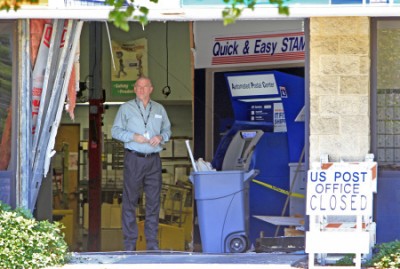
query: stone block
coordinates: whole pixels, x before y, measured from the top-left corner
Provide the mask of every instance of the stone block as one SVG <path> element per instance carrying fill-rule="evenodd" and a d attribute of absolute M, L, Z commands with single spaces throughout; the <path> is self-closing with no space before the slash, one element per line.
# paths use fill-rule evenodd
<path fill-rule="evenodd" d="M 310 87 L 314 89 L 313 93 L 316 95 L 337 95 L 339 92 L 339 78 L 341 77 L 335 76 L 326 76 L 322 75 L 320 76 L 315 76 L 310 82 Z"/>
<path fill-rule="evenodd" d="M 365 115 L 352 115 L 350 116 L 341 116 L 340 119 L 340 126 L 341 134 L 344 135 L 360 135 L 368 133 L 369 131 L 370 124 L 369 123 L 369 117 Z"/>
<path fill-rule="evenodd" d="M 330 115 L 368 115 L 369 107 L 369 101 L 368 96 L 321 96 L 320 99 L 320 105 L 321 111 L 321 115 L 327 116 Z"/>
<path fill-rule="evenodd" d="M 320 62 L 320 73 L 326 75 L 359 75 L 360 65 L 360 59 L 358 56 L 350 55 L 321 55 Z"/>
<path fill-rule="evenodd" d="M 327 135 L 340 135 L 339 130 L 340 132 L 339 125 L 339 116 L 336 116 L 332 117 L 313 117 L 313 118 L 310 122 L 310 133 L 314 134 Z"/>
<path fill-rule="evenodd" d="M 339 50 L 339 38 L 335 37 L 330 38 L 326 38 L 325 36 L 316 35 L 310 39 L 310 47 L 312 47 L 312 51 L 310 53 L 317 55 L 326 54 L 338 54 Z"/>
<path fill-rule="evenodd" d="M 362 76 L 358 75 L 359 76 L 340 76 L 340 92 L 343 96 L 343 94 L 356 95 L 368 95 L 369 91 L 369 76 L 367 75 Z"/>
<path fill-rule="evenodd" d="M 310 99 L 310 115 L 318 115 L 319 111 L 319 97 L 317 96 L 311 96 Z"/>
<path fill-rule="evenodd" d="M 338 54 L 345 54 L 364 55 L 369 55 L 369 50 L 370 44 L 369 35 L 353 35 L 351 36 L 340 36 L 339 41 L 339 47 Z"/>
<path fill-rule="evenodd" d="M 368 56 L 364 55 L 366 56 L 360 56 L 360 75 L 369 75 L 370 71 L 371 60 L 370 59 L 369 54 Z"/>

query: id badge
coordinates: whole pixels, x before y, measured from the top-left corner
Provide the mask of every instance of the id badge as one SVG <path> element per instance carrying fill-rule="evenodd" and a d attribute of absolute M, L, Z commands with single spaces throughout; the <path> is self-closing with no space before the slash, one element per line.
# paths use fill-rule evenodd
<path fill-rule="evenodd" d="M 150 139 L 150 134 L 146 131 L 143 135 L 146 139 Z"/>

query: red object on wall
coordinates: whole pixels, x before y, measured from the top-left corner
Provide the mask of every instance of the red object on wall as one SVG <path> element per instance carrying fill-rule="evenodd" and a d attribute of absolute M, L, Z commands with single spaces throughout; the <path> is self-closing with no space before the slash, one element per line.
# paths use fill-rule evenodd
<path fill-rule="evenodd" d="M 11 157 L 11 138 L 12 118 L 12 110 L 10 106 L 8 109 L 8 114 L 4 126 L 0 143 L 0 170 L 7 170 Z"/>

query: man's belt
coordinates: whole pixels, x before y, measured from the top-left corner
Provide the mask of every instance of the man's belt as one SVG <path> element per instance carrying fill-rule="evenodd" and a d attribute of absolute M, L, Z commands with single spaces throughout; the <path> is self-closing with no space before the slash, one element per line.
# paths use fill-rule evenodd
<path fill-rule="evenodd" d="M 128 149 L 125 149 L 129 152 L 134 154 L 139 157 L 145 158 L 149 157 L 160 154 L 157 152 L 147 153 L 143 153 Z"/>

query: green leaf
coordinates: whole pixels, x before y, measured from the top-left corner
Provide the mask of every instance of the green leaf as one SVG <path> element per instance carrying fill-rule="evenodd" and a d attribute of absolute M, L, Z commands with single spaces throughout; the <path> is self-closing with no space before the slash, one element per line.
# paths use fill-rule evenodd
<path fill-rule="evenodd" d="M 252 10 L 254 10 L 255 4 L 256 6 L 256 1 L 250 1 L 252 2 L 248 3 L 247 7 L 251 9 Z"/>
<path fill-rule="evenodd" d="M 143 25 L 148 25 L 148 15 L 150 11 L 147 7 L 141 6 L 135 6 L 135 0 L 130 0 L 128 5 L 126 9 L 121 11 L 126 0 L 106 0 L 106 4 L 115 7 L 109 14 L 109 20 L 113 20 L 116 27 L 121 29 L 125 31 L 129 31 L 129 25 L 128 20 L 131 18 L 135 19 Z M 223 0 L 224 4 L 225 3 L 229 5 L 222 11 L 222 15 L 224 26 L 235 22 L 242 14 L 244 8 L 248 8 L 254 11 L 256 7 L 257 0 Z M 276 4 L 278 9 L 278 13 L 282 15 L 289 15 L 289 7 L 284 4 L 290 0 L 269 0 L 271 4 Z M 133 15 L 135 10 L 139 10 L 140 15 Z M 154 3 L 158 3 L 158 0 L 149 0 Z"/>
<path fill-rule="evenodd" d="M 143 24 L 141 25 L 146 25 L 148 24 L 148 20 L 147 16 L 143 15 L 139 16 L 135 16 L 135 19 L 139 21 L 139 23 Z"/>
<path fill-rule="evenodd" d="M 131 17 L 133 13 L 135 10 L 134 6 L 128 6 L 128 9 L 127 7 L 126 12 L 127 18 Z"/>
<path fill-rule="evenodd" d="M 279 7 L 278 10 L 279 14 L 284 15 L 289 15 L 289 7 L 285 6 L 281 7 Z"/>
<path fill-rule="evenodd" d="M 149 13 L 149 9 L 147 7 L 141 6 L 139 9 L 139 11 L 145 15 L 147 15 Z"/>
<path fill-rule="evenodd" d="M 124 21 L 120 23 L 119 28 L 124 31 L 127 32 L 128 32 L 130 28 L 128 22 L 126 21 Z"/>
<path fill-rule="evenodd" d="M 252 10 L 253 12 L 256 7 L 257 0 L 224 0 L 224 3 L 229 4 L 229 6 L 225 8 L 222 12 L 222 14 L 224 25 L 227 25 L 235 22 L 241 15 L 244 9 L 244 8 L 248 8 Z M 289 15 L 289 7 L 285 5 L 285 1 L 286 2 L 290 0 L 270 0 L 270 4 L 276 4 L 278 9 L 278 13 L 284 15 Z M 238 7 L 239 4 L 242 7 Z"/>

